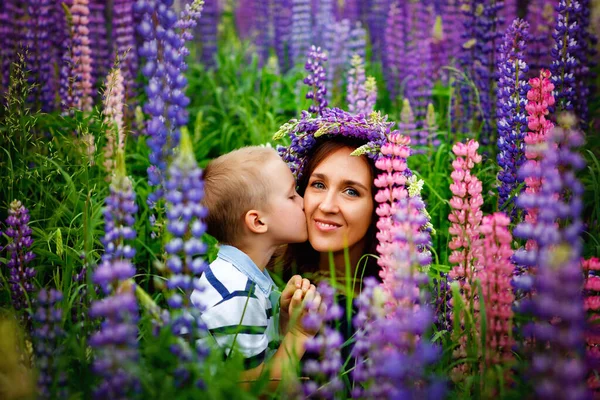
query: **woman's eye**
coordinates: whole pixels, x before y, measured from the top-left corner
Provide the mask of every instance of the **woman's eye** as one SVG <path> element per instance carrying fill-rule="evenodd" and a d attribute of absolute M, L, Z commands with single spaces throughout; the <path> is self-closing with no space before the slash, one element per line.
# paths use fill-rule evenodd
<path fill-rule="evenodd" d="M 359 197 L 360 195 L 358 191 L 352 188 L 349 188 L 344 191 L 349 195 L 353 197 Z"/>
<path fill-rule="evenodd" d="M 325 187 L 323 183 L 318 181 L 314 181 L 310 186 L 317 189 L 324 189 Z"/>

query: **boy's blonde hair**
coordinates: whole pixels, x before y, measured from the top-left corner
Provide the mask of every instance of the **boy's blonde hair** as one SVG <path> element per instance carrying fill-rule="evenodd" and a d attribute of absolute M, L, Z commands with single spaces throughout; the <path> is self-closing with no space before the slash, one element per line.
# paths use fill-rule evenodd
<path fill-rule="evenodd" d="M 216 238 L 219 242 L 224 244 L 235 245 L 243 231 L 243 222 L 245 213 L 251 209 L 262 207 L 267 203 L 272 184 L 265 177 L 263 171 L 269 160 L 278 159 L 278 154 L 273 148 L 256 146 L 249 146 L 230 152 L 211 161 L 204 170 L 204 185 L 205 194 L 202 202 L 209 212 L 206 220 L 207 232 Z"/>

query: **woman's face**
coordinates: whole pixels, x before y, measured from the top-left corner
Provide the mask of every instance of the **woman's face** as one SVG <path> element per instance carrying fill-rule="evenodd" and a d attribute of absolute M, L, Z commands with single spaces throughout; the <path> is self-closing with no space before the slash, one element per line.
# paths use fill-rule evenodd
<path fill-rule="evenodd" d="M 347 247 L 351 250 L 358 248 L 363 251 L 366 233 L 370 225 L 373 211 L 372 179 L 369 165 L 363 157 L 351 156 L 352 148 L 344 147 L 331 153 L 316 167 L 310 176 L 304 196 L 304 204 L 307 221 L 309 242 L 314 249 L 319 252 L 338 252 Z"/>

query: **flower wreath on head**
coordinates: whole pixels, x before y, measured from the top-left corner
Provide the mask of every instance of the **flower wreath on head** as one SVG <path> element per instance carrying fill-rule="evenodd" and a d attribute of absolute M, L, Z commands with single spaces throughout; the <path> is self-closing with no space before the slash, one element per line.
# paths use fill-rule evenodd
<path fill-rule="evenodd" d="M 377 224 L 378 251 L 379 255 L 378 263 L 382 269 L 380 273 L 384 286 L 391 290 L 399 267 L 396 253 L 398 246 L 397 236 L 401 222 L 397 216 L 398 211 L 411 212 L 421 217 L 419 226 L 414 227 L 414 237 L 418 239 L 414 244 L 418 251 L 418 261 L 422 268 L 427 268 L 431 262 L 431 254 L 428 248 L 430 244 L 430 234 L 434 231 L 420 194 L 424 181 L 417 179 L 407 165 L 407 158 L 410 154 L 410 138 L 393 129 L 394 122 L 387 122 L 387 116 L 382 116 L 378 111 L 366 116 L 362 114 L 354 115 L 338 108 L 325 108 L 320 115 L 314 116 L 304 111 L 300 119 L 293 119 L 281 126 L 277 133 L 273 136 L 273 140 L 280 140 L 287 135 L 291 141 L 290 146 L 278 146 L 278 151 L 283 160 L 287 163 L 298 181 L 301 177 L 308 157 L 315 146 L 319 137 L 345 136 L 362 140 L 366 142 L 350 154 L 358 156 L 365 155 L 374 160 L 376 168 L 380 171 L 374 182 L 378 189 L 375 198 L 378 205 L 376 211 L 379 218 Z"/>

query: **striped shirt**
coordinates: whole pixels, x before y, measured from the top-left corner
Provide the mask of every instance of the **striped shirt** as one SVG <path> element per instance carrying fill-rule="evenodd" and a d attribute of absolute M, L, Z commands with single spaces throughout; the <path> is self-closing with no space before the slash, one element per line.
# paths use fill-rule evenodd
<path fill-rule="evenodd" d="M 261 271 L 248 255 L 233 246 L 221 245 L 217 257 L 204 272 L 199 281 L 199 288 L 193 291 L 191 298 L 192 303 L 201 310 L 201 317 L 211 335 L 228 356 L 232 350 L 243 355 L 245 368 L 249 369 L 257 366 L 271 357 L 279 345 L 279 294 L 272 279 L 266 270 Z"/>

